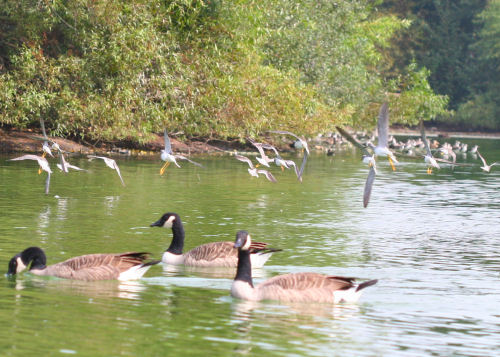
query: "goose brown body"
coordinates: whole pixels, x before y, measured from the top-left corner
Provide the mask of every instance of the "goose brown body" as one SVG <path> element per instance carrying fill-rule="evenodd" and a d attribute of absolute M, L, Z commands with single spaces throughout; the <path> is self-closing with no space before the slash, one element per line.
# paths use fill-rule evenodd
<path fill-rule="evenodd" d="M 119 279 L 120 275 L 133 267 L 142 265 L 148 257 L 148 253 L 142 253 L 130 252 L 132 253 L 114 254 L 92 254 L 75 257 L 67 260 L 63 262 L 48 266 L 44 269 L 32 269 L 30 272 L 36 275 L 54 276 L 62 278 L 80 280 L 108 280 Z"/>
<path fill-rule="evenodd" d="M 9 274 L 15 274 L 20 272 L 29 266 L 31 274 L 42 276 L 53 276 L 61 278 L 69 279 L 90 281 L 99 280 L 111 280 L 115 279 L 124 280 L 138 279 L 153 265 L 161 261 L 155 261 L 145 262 L 148 258 L 149 253 L 139 252 L 133 252 L 114 254 L 92 254 L 75 257 L 62 262 L 47 266 L 45 265 L 46 259 L 43 250 L 37 247 L 31 247 L 18 254 L 12 258 L 9 264 Z"/>
<path fill-rule="evenodd" d="M 162 261 L 167 264 L 203 267 L 236 267 L 238 263 L 238 250 L 234 248 L 234 243 L 229 241 L 212 242 L 201 245 L 185 253 L 183 251 L 185 234 L 182 222 L 178 214 L 174 213 L 165 213 L 159 220 L 151 225 L 156 227 L 171 228 L 173 233 L 173 238 L 169 247 L 163 254 Z M 252 252 L 251 256 L 253 267 L 262 267 L 265 263 L 277 249 L 268 248 L 266 243 L 260 242 L 254 242 L 251 248 Z"/>

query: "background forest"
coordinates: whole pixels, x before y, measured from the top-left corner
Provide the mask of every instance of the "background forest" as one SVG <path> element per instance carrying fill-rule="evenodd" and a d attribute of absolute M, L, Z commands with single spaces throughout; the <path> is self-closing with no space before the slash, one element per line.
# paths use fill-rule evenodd
<path fill-rule="evenodd" d="M 0 124 L 7 127 L 38 127 L 41 116 L 51 134 L 93 141 L 127 140 L 143 143 L 167 126 L 169 130 L 191 137 L 218 138 L 242 138 L 272 129 L 285 129 L 304 134 L 311 134 L 333 130 L 334 125 L 344 124 L 359 128 L 373 126 L 380 102 L 389 100 L 391 108 L 391 122 L 412 125 L 422 119 L 462 130 L 500 130 L 500 0 L 344 1 L 210 0 L 86 0 L 3 0 L 0 9 Z"/>

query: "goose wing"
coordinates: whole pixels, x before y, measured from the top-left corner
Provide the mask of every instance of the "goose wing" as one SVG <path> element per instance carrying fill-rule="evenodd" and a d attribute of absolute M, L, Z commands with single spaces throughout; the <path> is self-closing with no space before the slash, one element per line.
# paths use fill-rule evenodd
<path fill-rule="evenodd" d="M 135 266 L 142 265 L 148 257 L 150 253 L 140 252 L 131 252 L 119 254 L 91 254 L 72 258 L 60 263 L 49 266 L 43 271 L 44 275 L 50 275 L 68 279 L 87 280 L 100 280 L 117 279 L 121 273 Z"/>
<path fill-rule="evenodd" d="M 215 242 L 204 244 L 193 249 L 184 254 L 185 258 L 185 264 L 190 265 L 187 261 L 194 261 L 198 262 L 203 261 L 228 260 L 236 260 L 238 253 L 237 249 L 234 249 L 234 242 L 225 241 L 221 242 Z"/>
<path fill-rule="evenodd" d="M 292 273 L 290 274 L 280 275 L 267 280 L 258 286 L 259 289 L 275 287 L 278 287 L 285 290 L 299 290 L 322 289 L 327 289 L 331 291 L 340 290 L 344 290 L 354 286 L 354 278 L 350 278 L 334 276 L 328 276 L 316 273 Z"/>
<path fill-rule="evenodd" d="M 388 103 L 384 102 L 381 106 L 377 123 L 378 141 L 378 147 L 388 147 L 388 138 L 389 124 L 389 120 Z"/>

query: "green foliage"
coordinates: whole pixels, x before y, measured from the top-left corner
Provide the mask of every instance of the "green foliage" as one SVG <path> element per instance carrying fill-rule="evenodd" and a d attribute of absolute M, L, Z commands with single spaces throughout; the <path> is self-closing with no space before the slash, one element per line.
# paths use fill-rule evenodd
<path fill-rule="evenodd" d="M 243 0 L 224 1 L 192 0 L 165 0 L 25 1 L 4 0 L 0 13 L 0 32 L 0 123 L 20 127 L 37 126 L 41 116 L 52 134 L 77 137 L 87 140 L 130 140 L 144 143 L 166 126 L 170 131 L 182 131 L 185 135 L 223 138 L 256 135 L 271 128 L 285 128 L 301 133 L 314 133 L 332 129 L 336 123 L 364 123 L 373 116 L 367 110 L 384 99 L 387 85 L 379 69 L 384 56 L 379 49 L 388 47 L 393 33 L 408 24 L 391 16 L 380 16 L 368 0 L 334 3 L 330 2 Z M 409 96 L 405 103 L 416 116 L 427 117 L 437 110 L 434 103 L 430 109 L 419 103 L 427 97 L 434 98 L 428 87 L 417 101 Z M 400 83 L 398 90 L 411 88 Z M 407 114 L 399 120 L 412 121 Z"/>
<path fill-rule="evenodd" d="M 398 78 L 391 83 L 392 86 L 403 89 L 401 93 L 391 98 L 391 120 L 399 122 L 404 122 L 410 125 L 417 125 L 421 119 L 426 120 L 434 119 L 439 115 L 443 116 L 448 114 L 447 110 L 448 96 L 438 95 L 434 94 L 428 81 L 430 71 L 425 68 L 418 69 L 416 63 L 412 63 L 408 66 L 406 75 Z"/>
<path fill-rule="evenodd" d="M 473 87 L 472 94 L 467 101 L 461 104 L 457 112 L 456 123 L 459 125 L 465 125 L 473 129 L 500 130 L 500 98 L 498 94 L 500 91 L 500 0 L 491 0 L 485 10 L 478 15 L 477 22 L 481 29 L 479 35 L 479 39 L 475 44 L 474 48 L 477 54 L 479 71 L 476 77 L 476 83 Z"/>

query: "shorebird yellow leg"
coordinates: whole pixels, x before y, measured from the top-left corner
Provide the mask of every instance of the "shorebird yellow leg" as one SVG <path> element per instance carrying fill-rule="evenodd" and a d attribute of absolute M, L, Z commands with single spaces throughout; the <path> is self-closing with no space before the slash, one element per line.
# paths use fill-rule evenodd
<path fill-rule="evenodd" d="M 165 171 L 168 167 L 170 164 L 169 160 L 168 162 L 167 160 L 160 170 L 160 175 L 163 175 Z"/>
<path fill-rule="evenodd" d="M 393 171 L 396 171 L 396 168 L 391 158 L 388 156 L 388 159 L 390 164 Z"/>
<path fill-rule="evenodd" d="M 40 166 L 38 170 L 38 171 L 39 176 L 42 172 L 42 167 Z M 46 154 L 45 150 L 42 154 L 42 157 L 45 158 Z"/>
<path fill-rule="evenodd" d="M 284 171 L 284 166 L 281 166 L 281 170 Z"/>

